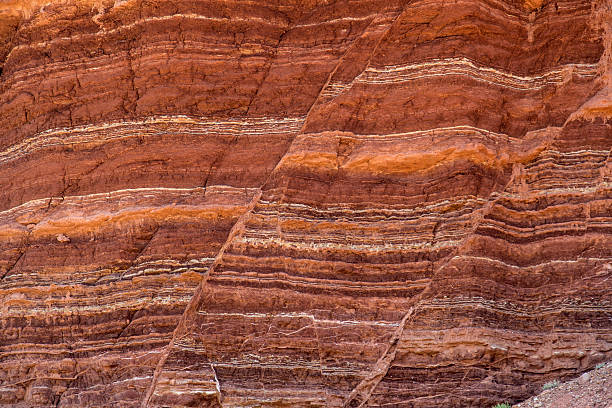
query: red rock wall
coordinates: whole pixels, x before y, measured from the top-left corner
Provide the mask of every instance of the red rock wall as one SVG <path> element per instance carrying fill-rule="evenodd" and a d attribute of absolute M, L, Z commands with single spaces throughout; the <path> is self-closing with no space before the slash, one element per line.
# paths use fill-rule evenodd
<path fill-rule="evenodd" d="M 15 1 L 0 4 L 0 395 L 0 406 L 39 407 L 289 406 L 293 407 L 482 406 L 528 398 L 553 378 L 570 378 L 612 357 L 612 5 L 609 1 L 427 0 L 401 1 L 264 1 L 260 2 L 111 0 Z"/>

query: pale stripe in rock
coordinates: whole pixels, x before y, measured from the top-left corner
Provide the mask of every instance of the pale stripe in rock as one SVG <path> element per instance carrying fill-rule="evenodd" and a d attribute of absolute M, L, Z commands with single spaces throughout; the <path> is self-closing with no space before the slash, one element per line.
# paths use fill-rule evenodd
<path fill-rule="evenodd" d="M 295 210 L 306 210 L 329 217 L 337 213 L 341 216 L 344 211 L 351 211 L 351 217 L 357 214 L 367 215 L 371 213 L 383 213 L 384 217 L 400 214 L 404 217 L 416 212 L 429 213 L 437 210 L 435 209 L 445 210 L 444 207 L 457 204 L 478 206 L 478 207 L 488 202 L 488 200 L 482 198 L 471 196 L 463 197 L 453 200 L 445 199 L 431 202 L 425 205 L 406 206 L 404 205 L 391 205 L 377 208 L 376 206 L 381 204 L 372 203 L 372 207 L 365 209 L 352 209 L 349 203 L 344 206 L 335 205 L 322 208 L 299 203 L 292 203 L 282 202 L 278 203 L 261 199 L 258 203 L 284 209 L 288 212 L 292 212 Z"/>
<path fill-rule="evenodd" d="M 46 270 L 38 272 L 18 273 L 13 273 L 9 276 L 4 278 L 0 290 L 0 294 L 14 292 L 14 288 L 29 288 L 26 290 L 48 290 L 51 284 L 57 290 L 64 288 L 70 288 L 76 285 L 85 285 L 93 290 L 97 286 L 107 285 L 113 282 L 127 281 L 139 276 L 156 276 L 162 274 L 178 275 L 190 271 L 205 274 L 215 258 L 200 258 L 182 262 L 172 259 L 167 259 L 144 262 L 138 264 L 125 270 L 115 271 L 108 268 L 102 268 L 91 271 L 79 271 L 73 274 L 66 274 L 59 269 L 52 271 Z"/>
<path fill-rule="evenodd" d="M 597 77 L 600 68 L 599 64 L 568 64 L 540 75 L 526 76 L 517 75 L 490 67 L 482 66 L 467 58 L 446 58 L 448 59 L 433 60 L 421 63 L 395 66 L 387 66 L 379 68 L 373 67 L 368 67 L 351 82 L 339 82 L 331 83 L 321 94 L 325 102 L 332 100 L 359 83 L 377 85 L 402 83 L 419 79 L 449 76 L 462 76 L 493 85 L 523 91 L 539 90 L 551 85 L 561 85 L 569 81 L 573 75 L 588 79 Z"/>
<path fill-rule="evenodd" d="M 612 258 L 586 257 L 581 257 L 577 259 L 559 260 L 550 260 L 536 264 L 528 265 L 512 265 L 497 259 L 487 257 L 468 255 L 456 255 L 452 259 L 467 260 L 467 261 L 474 260 L 495 264 L 497 267 L 501 266 L 505 268 L 509 268 L 522 271 L 534 271 L 543 268 L 548 265 L 565 265 L 563 264 L 575 265 L 587 263 L 599 263 L 612 262 Z"/>
<path fill-rule="evenodd" d="M 591 223 L 591 219 L 578 218 L 573 219 L 575 220 L 553 223 L 546 222 L 546 224 L 538 225 L 531 227 L 520 227 L 507 224 L 501 221 L 490 219 L 483 220 L 479 226 L 484 227 L 494 228 L 507 234 L 516 237 L 530 237 L 537 238 L 539 234 L 555 231 L 564 231 L 568 232 L 570 231 L 581 230 L 585 231 Z M 612 226 L 612 216 L 609 221 L 604 221 L 604 219 L 599 219 L 596 225 L 605 226 Z"/>
<path fill-rule="evenodd" d="M 423 243 L 429 243 L 432 239 L 430 232 L 437 220 L 432 218 L 432 219 L 417 221 L 408 225 L 402 225 L 402 230 L 391 233 L 384 232 L 386 225 L 376 226 L 378 237 L 342 236 L 338 237 L 328 236 L 334 234 L 327 231 L 318 234 L 310 230 L 307 231 L 308 237 L 306 239 L 303 232 L 288 233 L 281 230 L 281 240 L 288 245 L 292 243 L 300 243 L 307 241 L 312 244 L 318 243 L 319 244 L 326 243 L 332 245 L 345 243 L 349 242 L 353 245 L 369 245 L 375 247 L 379 246 L 383 244 L 385 248 L 395 248 L 403 245 L 410 244 L 416 247 L 421 247 Z M 467 216 L 461 221 L 454 221 L 456 233 L 436 234 L 436 241 L 455 241 L 451 239 L 445 240 L 444 238 L 455 238 L 465 235 L 465 224 L 469 224 L 471 217 Z M 365 234 L 374 230 L 368 225 L 365 226 L 359 225 L 351 229 L 357 230 L 357 235 L 362 232 Z M 246 235 L 250 238 L 264 237 L 268 234 L 260 234 L 256 233 Z M 389 222 L 389 227 L 396 223 Z M 452 230 L 447 224 L 445 228 Z M 424 225 L 421 225 L 422 222 L 428 222 Z"/>
<path fill-rule="evenodd" d="M 86 204 L 82 201 L 87 201 L 91 203 L 104 202 L 113 199 L 119 200 L 126 197 L 131 198 L 135 196 L 156 193 L 174 193 L 178 195 L 187 194 L 189 195 L 197 192 L 216 193 L 224 195 L 238 195 L 253 194 L 259 189 L 253 188 L 242 188 L 225 185 L 213 185 L 215 186 L 186 188 L 154 187 L 123 189 L 106 192 L 82 195 L 66 196 L 61 201 L 63 205 L 76 204 Z M 21 212 L 25 212 L 38 209 L 42 206 L 47 206 L 51 199 L 60 198 L 52 196 L 43 198 L 31 200 L 27 202 L 0 212 L 0 217 L 13 216 L 14 213 Z M 203 206 L 208 205 L 204 202 Z"/>
<path fill-rule="evenodd" d="M 193 387 L 193 384 L 189 384 L 189 388 L 185 391 L 169 390 L 165 390 L 166 393 L 169 393 L 177 395 L 189 394 L 206 395 L 213 395 L 217 394 L 217 390 L 211 390 L 207 388 L 203 388 L 199 389 Z M 159 395 L 158 391 L 153 395 Z"/>
<path fill-rule="evenodd" d="M 274 238 L 275 242 L 282 242 L 284 247 L 304 247 L 300 245 L 307 240 L 309 245 L 324 246 L 330 249 L 345 250 L 349 243 L 352 248 L 364 248 L 370 246 L 374 248 L 395 251 L 409 247 L 414 248 L 436 248 L 440 246 L 432 246 L 431 242 L 433 238 L 431 233 L 436 222 L 440 223 L 444 220 L 427 219 L 425 226 L 417 222 L 408 226 L 402 225 L 402 230 L 392 233 L 384 233 L 384 226 L 376 226 L 378 237 L 366 239 L 358 236 L 350 236 L 329 237 L 334 234 L 327 231 L 318 234 L 310 230 L 304 233 L 287 233 L 280 230 L 280 237 Z M 467 233 L 466 226 L 470 224 L 471 217 L 467 216 L 459 221 L 446 222 L 442 226 L 443 230 L 436 233 L 436 241 L 443 242 L 447 244 L 455 242 Z M 251 232 L 245 233 L 245 240 L 262 240 L 269 243 L 273 238 L 268 235 L 277 231 L 271 230 L 263 232 Z M 373 228 L 359 225 L 352 229 L 364 234 L 372 233 Z M 309 238 L 304 238 L 306 233 Z M 402 219 L 395 222 L 402 222 Z"/>
<path fill-rule="evenodd" d="M 176 294 L 177 288 L 167 287 L 161 291 L 157 289 L 151 289 L 151 293 L 138 299 L 114 302 L 109 302 L 103 305 L 74 305 L 63 307 L 53 306 L 47 305 L 43 307 L 36 307 L 31 305 L 27 305 L 23 308 L 18 308 L 13 306 L 9 306 L 4 309 L 2 313 L 5 318 L 20 318 L 35 317 L 41 315 L 45 316 L 58 315 L 71 315 L 75 313 L 82 315 L 98 313 L 105 311 L 136 310 L 143 308 L 145 306 L 160 305 L 175 306 L 178 304 L 187 304 L 191 299 L 193 295 L 193 287 L 186 287 L 183 291 L 188 293 L 181 296 Z M 106 298 L 100 298 L 99 301 L 102 301 Z"/>
<path fill-rule="evenodd" d="M 42 66 L 21 69 L 11 73 L 9 77 L 4 80 L 3 85 L 13 86 L 18 83 L 20 88 L 33 86 L 31 81 L 40 81 L 40 77 L 28 78 L 36 75 L 44 74 L 45 79 L 52 75 L 55 80 L 66 79 L 74 82 L 75 76 L 75 70 L 80 71 L 93 72 L 105 69 L 109 75 L 114 71 L 126 70 L 125 51 L 110 55 L 75 58 L 68 61 L 51 62 Z M 192 63 L 209 64 L 217 62 L 227 63 L 228 59 L 235 58 L 236 52 L 236 46 L 232 44 L 212 44 L 193 40 L 185 40 L 181 49 L 181 53 L 173 55 L 173 61 L 179 61 L 184 60 Z M 166 61 L 168 50 L 175 50 L 176 43 L 169 41 L 157 41 L 157 42 L 144 45 L 139 49 L 154 55 L 140 55 L 139 60 L 144 62 L 150 59 L 158 64 L 160 59 Z"/>
<path fill-rule="evenodd" d="M 398 322 L 384 321 L 370 321 L 362 320 L 364 321 L 352 320 L 340 320 L 320 319 L 316 317 L 311 313 L 297 312 L 262 313 L 212 312 L 208 312 L 204 310 L 198 310 L 196 314 L 217 317 L 215 316 L 226 317 L 242 317 L 255 319 L 280 318 L 307 318 L 312 320 L 317 323 L 347 325 L 369 325 L 389 327 L 396 327 L 400 324 Z"/>
<path fill-rule="evenodd" d="M 137 121 L 127 121 L 51 129 L 40 133 L 12 146 L 0 153 L 0 164 L 4 163 L 45 148 L 56 146 L 67 146 L 136 137 L 164 134 L 171 134 L 173 130 L 165 129 L 154 130 L 150 127 L 158 124 L 173 125 L 177 126 L 176 132 L 189 133 L 195 135 L 220 134 L 224 135 L 265 136 L 272 134 L 296 133 L 300 130 L 304 117 L 278 119 L 265 117 L 248 119 L 233 119 L 222 121 L 204 120 L 182 115 L 175 116 L 156 116 Z"/>
<path fill-rule="evenodd" d="M 539 300 L 522 304 L 500 299 L 487 299 L 480 297 L 451 297 L 446 298 L 435 298 L 423 303 L 420 307 L 424 310 L 429 309 L 437 309 L 442 308 L 448 310 L 460 307 L 479 307 L 501 313 L 507 313 L 530 318 L 534 318 L 563 313 L 567 311 L 600 313 L 612 310 L 612 302 L 603 300 L 598 303 L 589 302 L 588 300 L 566 298 L 559 302 L 552 301 L 544 305 L 539 304 Z"/>
<path fill-rule="evenodd" d="M 530 90 L 538 90 L 552 84 L 557 85 L 566 82 L 568 76 L 575 75 L 589 79 L 595 78 L 598 73 L 599 64 L 568 64 L 540 75 L 528 76 L 520 76 L 493 68 L 479 65 L 475 62 L 467 58 L 446 58 L 448 59 L 433 60 L 421 63 L 398 66 L 388 66 L 380 68 L 369 67 L 355 79 L 354 83 L 379 84 L 400 83 L 423 78 L 457 75 L 466 76 L 476 80 L 491 84 L 523 91 Z"/>
<path fill-rule="evenodd" d="M 267 281 L 277 281 L 286 284 L 293 284 L 299 286 L 322 287 L 326 289 L 335 288 L 353 289 L 365 292 L 369 290 L 374 290 L 378 291 L 383 290 L 410 290 L 423 289 L 427 286 L 427 282 L 398 284 L 395 282 L 385 282 L 345 281 L 334 279 L 326 279 L 302 278 L 285 273 L 274 273 L 269 276 L 258 274 L 254 276 L 251 274 L 245 274 L 241 272 L 230 273 L 229 271 L 222 273 L 216 273 L 214 277 L 215 281 L 225 281 L 233 283 L 243 281 L 249 281 L 261 283 Z"/>
<path fill-rule="evenodd" d="M 343 371 L 347 373 L 356 373 L 368 367 L 369 362 L 341 361 L 338 366 L 333 366 L 321 363 L 320 361 L 302 358 L 296 359 L 292 357 L 267 354 L 268 355 L 261 355 L 250 353 L 246 353 L 239 358 L 229 358 L 225 360 L 215 361 L 207 361 L 207 364 L 211 364 L 216 367 L 239 368 L 251 368 L 255 366 L 288 370 L 302 367 L 318 371 L 322 370 L 329 371 Z M 174 343 L 175 348 L 201 354 L 205 354 L 210 351 L 206 349 L 206 345 L 198 344 L 200 340 L 195 340 L 191 338 L 184 338 Z M 347 345 L 353 344 L 357 346 L 363 345 L 361 342 L 343 342 Z M 319 347 L 313 347 L 309 350 L 314 351 Z"/>
<path fill-rule="evenodd" d="M 600 167 L 604 165 L 609 153 L 607 150 L 590 150 L 590 149 L 568 152 L 561 152 L 553 149 L 549 149 L 539 154 L 538 158 L 525 166 L 526 170 L 539 172 L 541 166 L 551 166 L 561 170 L 567 170 L 576 171 L 575 166 L 595 166 Z"/>
<path fill-rule="evenodd" d="M 255 214 L 263 216 L 282 217 L 283 220 L 292 219 L 305 220 L 310 219 L 318 221 L 333 220 L 337 222 L 346 222 L 355 223 L 362 222 L 386 224 L 390 221 L 401 220 L 407 222 L 419 222 L 424 219 L 451 218 L 460 216 L 466 211 L 470 212 L 486 203 L 485 199 L 476 200 L 464 199 L 459 199 L 452 201 L 446 200 L 442 203 L 425 207 L 416 206 L 403 208 L 382 207 L 376 208 L 374 204 L 371 209 L 332 208 L 325 209 L 313 207 L 306 208 L 293 208 L 289 205 L 285 206 L 284 203 L 279 203 L 277 207 L 270 205 L 270 210 L 258 209 Z M 305 212 L 316 216 L 308 216 L 300 215 Z M 451 206 L 457 209 L 449 210 Z"/>
<path fill-rule="evenodd" d="M 352 83 L 342 82 L 334 82 L 336 83 L 331 83 L 322 91 L 320 96 L 326 102 L 330 100 L 335 98 L 344 92 L 348 88 L 352 87 Z"/>
<path fill-rule="evenodd" d="M 386 134 L 361 134 L 343 133 L 339 136 L 343 138 L 359 140 L 388 141 L 392 141 L 398 139 L 409 141 L 440 136 L 468 136 L 481 138 L 493 142 L 500 142 L 522 143 L 521 139 L 501 133 L 492 132 L 488 130 L 467 125 L 459 125 L 455 126 L 443 127 L 406 132 Z M 302 136 L 317 136 L 319 133 L 302 134 Z"/>
<path fill-rule="evenodd" d="M 322 25 L 329 24 L 333 24 L 341 22 L 346 22 L 346 21 L 350 22 L 355 21 L 364 21 L 378 17 L 380 18 L 380 14 L 376 13 L 361 17 L 346 17 L 333 19 L 320 22 L 313 23 L 299 24 L 292 26 L 291 25 L 291 29 L 308 27 L 312 27 Z"/>
<path fill-rule="evenodd" d="M 350 251 L 358 251 L 364 253 L 378 253 L 392 251 L 407 251 L 426 248 L 431 250 L 456 246 L 460 244 L 462 240 L 451 240 L 443 242 L 438 241 L 434 243 L 427 241 L 417 244 L 397 244 L 373 245 L 361 244 L 363 245 L 353 244 L 347 244 L 324 242 L 319 243 L 309 242 L 288 242 L 278 237 L 271 237 L 267 238 L 242 238 L 237 240 L 237 243 L 249 245 L 255 247 L 263 247 L 272 245 L 279 246 L 289 249 L 298 249 L 302 251 L 319 251 L 323 249 L 328 250 L 332 249 Z"/>
<path fill-rule="evenodd" d="M 594 186 L 589 183 L 590 187 L 575 187 L 571 186 L 567 187 L 554 187 L 542 191 L 530 192 L 530 198 L 538 198 L 544 196 L 549 196 L 553 194 L 563 195 L 564 194 L 575 194 L 579 195 L 586 194 L 592 194 L 600 191 L 611 190 L 612 188 L 612 182 L 603 181 Z M 495 194 L 501 197 L 511 199 L 521 199 L 523 194 L 517 193 L 505 192 Z"/>
<path fill-rule="evenodd" d="M 86 340 L 70 345 L 73 347 L 68 348 L 66 343 L 20 343 L 2 347 L 1 349 L 6 351 L 0 351 L 0 356 L 4 357 L 13 356 L 18 356 L 22 354 L 45 354 L 54 355 L 72 353 L 86 353 L 106 348 L 111 350 L 99 354 L 97 357 L 102 358 L 113 352 L 113 349 L 118 350 L 121 354 L 116 357 L 120 360 L 133 360 L 129 357 L 125 357 L 121 351 L 123 346 L 138 343 L 145 344 L 160 343 L 160 341 L 167 341 L 172 333 L 149 333 L 141 335 L 128 337 L 120 337 L 111 341 L 109 339 L 97 340 Z M 142 357 L 151 354 L 159 354 L 160 350 L 155 349 L 137 353 L 137 357 Z"/>

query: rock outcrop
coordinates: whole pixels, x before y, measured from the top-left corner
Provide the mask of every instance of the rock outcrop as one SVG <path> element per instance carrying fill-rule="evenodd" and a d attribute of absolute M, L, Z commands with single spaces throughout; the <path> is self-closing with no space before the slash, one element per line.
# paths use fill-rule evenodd
<path fill-rule="evenodd" d="M 333 1 L 11 0 L 0 4 L 0 406 L 23 407 L 248 407 L 484 406 L 527 399 L 552 379 L 570 379 L 612 357 L 612 7 L 609 0 L 384 0 Z"/>

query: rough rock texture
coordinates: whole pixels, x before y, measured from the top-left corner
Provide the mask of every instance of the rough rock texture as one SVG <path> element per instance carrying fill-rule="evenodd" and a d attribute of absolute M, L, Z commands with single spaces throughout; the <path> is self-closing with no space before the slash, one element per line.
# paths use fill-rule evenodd
<path fill-rule="evenodd" d="M 574 377 L 612 356 L 612 3 L 607 0 L 536 1 L 502 0 L 263 0 L 258 2 L 215 0 L 3 0 L 0 9 L 0 406 L 35 407 L 222 407 L 430 407 L 489 406 L 500 401 L 517 402 L 536 394 L 547 381 Z"/>
<path fill-rule="evenodd" d="M 537 395 L 515 406 L 515 408 L 607 408 L 612 407 L 612 364 L 609 363 L 592 371 L 583 373 L 579 378 L 569 382 L 561 384 L 554 383 L 546 384 L 548 389 Z"/>

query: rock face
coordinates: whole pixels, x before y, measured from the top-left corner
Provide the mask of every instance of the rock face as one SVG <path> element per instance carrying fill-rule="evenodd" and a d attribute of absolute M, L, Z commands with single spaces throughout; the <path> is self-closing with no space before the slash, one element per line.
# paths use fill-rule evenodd
<path fill-rule="evenodd" d="M 612 356 L 612 1 L 408 0 L 305 1 L 147 0 L 4 0 L 0 10 L 0 406 L 21 407 L 405 407 L 487 406 L 529 398 L 550 380 L 573 378 Z"/>

